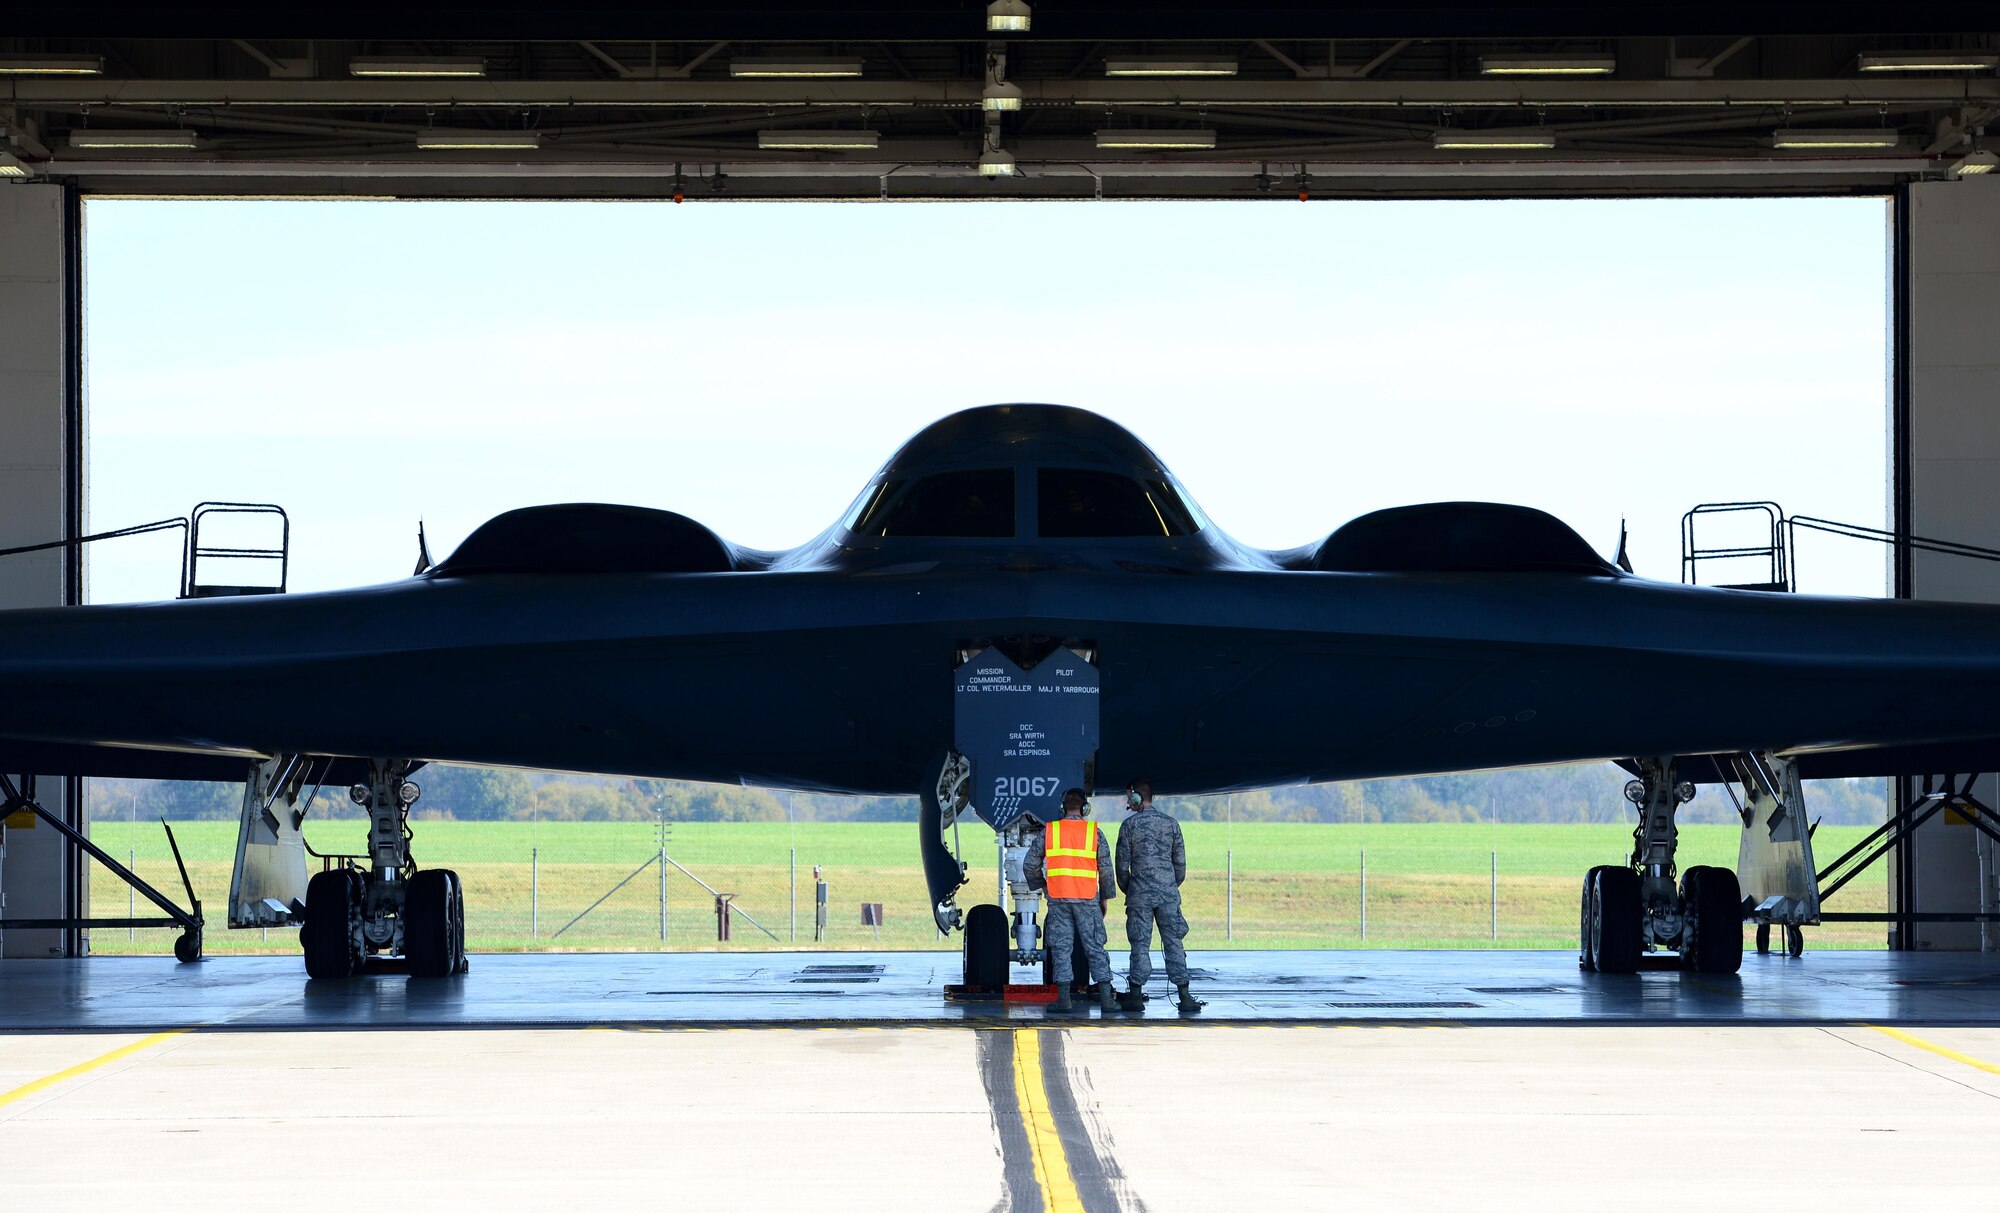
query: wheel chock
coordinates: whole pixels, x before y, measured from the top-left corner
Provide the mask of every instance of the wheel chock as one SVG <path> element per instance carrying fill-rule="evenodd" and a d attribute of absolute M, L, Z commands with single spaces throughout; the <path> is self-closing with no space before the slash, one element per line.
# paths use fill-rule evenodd
<path fill-rule="evenodd" d="M 1057 986 L 1045 983 L 1019 984 L 1011 983 L 1003 987 L 975 986 L 963 984 L 948 984 L 943 989 L 945 1000 L 953 1002 L 997 1002 L 1031 1004 L 1045 1004 L 1054 1002 L 1057 996 Z"/>
<path fill-rule="evenodd" d="M 1057 1000 L 1058 988 L 1055 984 L 1041 983 L 1030 984 L 1009 984 L 1004 990 L 1004 1001 L 1011 1003 L 1038 1004 L 1052 1003 Z"/>

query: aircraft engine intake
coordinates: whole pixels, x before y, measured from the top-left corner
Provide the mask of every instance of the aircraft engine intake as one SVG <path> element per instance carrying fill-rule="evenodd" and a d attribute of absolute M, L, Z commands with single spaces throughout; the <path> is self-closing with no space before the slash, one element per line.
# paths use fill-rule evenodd
<path fill-rule="evenodd" d="M 559 504 L 517 509 L 497 516 L 477 528 L 451 555 L 425 575 L 436 578 L 502 573 L 699 573 L 734 571 L 738 565 L 732 548 L 702 524 L 677 513 L 632 506 L 601 504 Z"/>
<path fill-rule="evenodd" d="M 1554 516 L 1529 507 L 1481 502 L 1445 502 L 1384 509 L 1362 516 L 1338 528 L 1315 550 L 1310 567 L 1318 571 L 1371 573 L 1548 572 L 1614 576 L 1617 570 L 1600 556 L 1575 531 Z"/>

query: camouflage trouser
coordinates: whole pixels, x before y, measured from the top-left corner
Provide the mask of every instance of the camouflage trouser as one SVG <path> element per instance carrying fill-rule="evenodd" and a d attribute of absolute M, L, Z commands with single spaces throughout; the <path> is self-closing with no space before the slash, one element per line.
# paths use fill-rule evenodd
<path fill-rule="evenodd" d="M 1044 935 L 1051 958 L 1051 976 L 1058 986 L 1066 980 L 1079 985 L 1081 977 L 1074 967 L 1074 945 L 1081 940 L 1091 983 L 1111 981 L 1111 968 L 1106 946 L 1106 930 L 1100 906 L 1096 900 L 1060 900 L 1051 898 L 1046 901 Z"/>
<path fill-rule="evenodd" d="M 1134 891 L 1128 893 L 1126 905 L 1126 925 L 1131 951 L 1127 988 L 1136 989 L 1142 986 L 1152 975 L 1151 947 L 1154 925 L 1157 920 L 1162 938 L 1166 969 L 1170 982 L 1183 985 L 1190 980 L 1183 941 L 1189 929 L 1181 910 L 1178 889 L 1159 894 Z"/>

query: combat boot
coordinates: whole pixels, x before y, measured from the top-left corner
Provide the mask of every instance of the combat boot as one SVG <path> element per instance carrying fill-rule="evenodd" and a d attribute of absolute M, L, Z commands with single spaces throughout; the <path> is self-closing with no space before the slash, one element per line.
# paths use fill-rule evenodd
<path fill-rule="evenodd" d="M 1175 986 L 1178 992 L 1177 1010 L 1184 1014 L 1190 1014 L 1197 1013 L 1206 1005 L 1204 1000 L 1200 1000 L 1191 995 L 1188 983 L 1179 983 Z"/>
<path fill-rule="evenodd" d="M 1121 1008 L 1128 1012 L 1139 1012 L 1143 1011 L 1148 1000 L 1142 988 L 1132 987 L 1118 995 L 1118 1001 Z"/>
<path fill-rule="evenodd" d="M 1115 991 L 1111 981 L 1108 979 L 1098 984 L 1098 1000 L 1101 1011 L 1108 1014 L 1114 1010 Z"/>
<path fill-rule="evenodd" d="M 1056 999 L 1047 1007 L 1050 1014 L 1072 1014 L 1075 1009 L 1071 994 L 1069 983 L 1063 982 L 1056 985 Z"/>

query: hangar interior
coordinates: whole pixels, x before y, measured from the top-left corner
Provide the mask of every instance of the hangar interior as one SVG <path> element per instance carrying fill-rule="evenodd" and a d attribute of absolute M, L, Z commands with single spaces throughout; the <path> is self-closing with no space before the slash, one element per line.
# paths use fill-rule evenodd
<path fill-rule="evenodd" d="M 0 547 L 87 534 L 81 201 L 87 197 L 632 198 L 685 200 L 1226 199 L 1257 207 L 1349 198 L 1863 195 L 1891 199 L 1893 359 L 1885 402 L 1897 596 L 2000 603 L 2000 569 L 1915 548 L 1913 535 L 2000 547 L 1990 488 L 2000 464 L 2000 173 L 2000 33 L 1978 5 L 1910 5 L 1886 14 L 1833 5 L 1640 5 L 1611 9 L 1276 5 L 1247 8 L 1001 2 L 807 9 L 758 4 L 610 6 L 562 15 L 502 4 L 475 13 L 353 4 L 336 13 L 179 13 L 83 3 L 15 17 L 0 45 L 0 424 L 9 441 Z M 1961 818 L 1931 818 L 1893 853 L 1890 946 L 1914 950 L 1978 949 L 1980 926 L 1910 917 L 1996 907 L 1991 846 Z M 15 828 L 0 853 L 0 889 L 9 918 L 78 918 L 86 912 L 85 857 L 54 830 Z M 84 562 L 74 546 L 0 562 L 0 606 L 80 605 Z M 86 932 L 72 927 L 7 930 L 6 957 L 85 955 Z M 80 780 L 46 777 L 38 795 L 79 830 L 87 821 Z"/>

